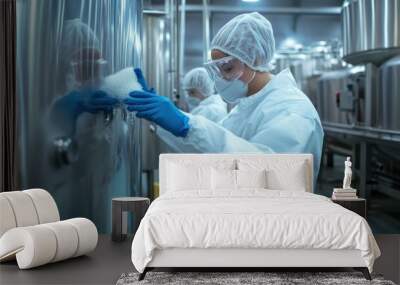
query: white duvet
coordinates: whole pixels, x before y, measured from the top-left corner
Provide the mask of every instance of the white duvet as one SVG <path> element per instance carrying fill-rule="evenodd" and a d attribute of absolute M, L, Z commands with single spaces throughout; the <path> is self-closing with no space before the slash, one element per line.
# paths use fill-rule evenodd
<path fill-rule="evenodd" d="M 164 194 L 153 202 L 141 223 L 132 243 L 132 261 L 136 269 L 141 273 L 152 258 L 155 249 L 176 248 L 244 248 L 337 249 L 359 249 L 367 267 L 372 271 L 374 260 L 381 254 L 367 222 L 360 216 L 332 202 L 327 198 L 322 196 L 304 192 L 249 189 L 231 192 L 208 193 L 193 191 L 173 192 Z"/>

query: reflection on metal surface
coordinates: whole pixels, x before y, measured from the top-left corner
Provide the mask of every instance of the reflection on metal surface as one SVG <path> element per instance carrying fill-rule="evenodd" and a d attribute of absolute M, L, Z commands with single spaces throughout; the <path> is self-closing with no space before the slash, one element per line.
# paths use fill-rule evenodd
<path fill-rule="evenodd" d="M 118 98 L 128 95 L 129 86 L 125 89 L 120 86 L 129 81 L 124 79 L 115 85 L 109 84 L 117 79 L 114 75 L 130 66 L 129 76 L 134 76 L 132 66 L 140 66 L 141 38 L 141 1 L 131 0 L 108 0 L 100 1 L 78 0 L 51 0 L 31 1 L 17 0 L 17 89 L 20 119 L 21 172 L 23 188 L 42 187 L 48 190 L 55 198 L 63 218 L 76 217 L 86 217 L 94 221 L 100 232 L 110 232 L 111 198 L 118 196 L 140 195 L 140 125 L 126 119 L 125 111 L 120 109 L 112 110 L 106 106 L 101 110 L 95 105 L 89 105 L 97 89 L 106 90 L 97 94 L 97 100 L 106 97 Z"/>
<path fill-rule="evenodd" d="M 376 65 L 372 63 L 367 63 L 365 66 L 365 125 L 371 127 L 375 127 L 379 125 L 378 120 L 378 110 L 379 112 L 378 104 L 379 100 L 378 87 L 378 69 Z"/>
<path fill-rule="evenodd" d="M 316 107 L 322 122 L 354 125 L 363 122 L 363 70 L 347 68 L 347 69 L 329 72 L 325 72 L 318 80 L 318 85 L 316 103 Z"/>
<path fill-rule="evenodd" d="M 74 142 L 71 138 L 65 137 L 61 137 L 63 138 L 58 138 L 53 140 L 55 153 L 54 154 L 54 158 L 56 162 L 58 167 L 62 167 L 69 164 L 76 162 L 78 159 L 78 154 L 77 145 L 75 141 Z"/>
<path fill-rule="evenodd" d="M 174 80 L 170 57 L 174 55 L 172 55 L 170 40 L 171 42 L 171 26 L 166 15 L 157 13 L 157 14 L 148 13 L 143 16 L 143 57 L 144 73 L 148 83 L 148 86 L 154 88 L 158 94 L 170 97 L 173 101 Z M 151 171 L 158 168 L 158 157 L 160 153 L 160 142 L 155 132 L 150 132 L 151 123 L 147 121 L 143 121 L 142 137 L 143 141 L 142 146 L 142 169 L 145 171 Z"/>
<path fill-rule="evenodd" d="M 353 64 L 358 64 L 367 62 L 371 62 L 375 64 L 379 64 L 396 54 L 400 54 L 400 1 L 396 0 L 347 0 L 343 6 L 342 11 L 342 28 L 344 52 L 344 59 Z"/>
<path fill-rule="evenodd" d="M 400 56 L 392 59 L 387 62 L 380 67 L 379 72 L 379 101 L 380 113 L 379 111 L 380 119 L 380 124 L 382 128 L 387 129 L 400 131 Z"/>
<path fill-rule="evenodd" d="M 346 118 L 346 114 L 340 111 L 338 107 L 338 93 L 345 88 L 347 84 L 348 70 L 344 70 L 338 71 L 327 72 L 320 77 L 318 81 L 317 102 L 317 109 L 319 113 L 322 122 L 331 122 L 345 124 L 347 123 Z"/>

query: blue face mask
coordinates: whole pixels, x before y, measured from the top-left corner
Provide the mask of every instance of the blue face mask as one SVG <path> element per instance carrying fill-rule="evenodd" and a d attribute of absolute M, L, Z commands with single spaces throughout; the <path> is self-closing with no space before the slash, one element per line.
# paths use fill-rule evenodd
<path fill-rule="evenodd" d="M 238 103 L 238 102 L 241 98 L 246 97 L 248 90 L 248 84 L 253 80 L 255 76 L 255 71 L 254 74 L 251 80 L 247 83 L 243 82 L 243 81 L 238 79 L 232 80 L 226 80 L 222 78 L 217 78 L 215 81 L 215 87 L 220 96 L 228 103 L 234 104 Z"/>

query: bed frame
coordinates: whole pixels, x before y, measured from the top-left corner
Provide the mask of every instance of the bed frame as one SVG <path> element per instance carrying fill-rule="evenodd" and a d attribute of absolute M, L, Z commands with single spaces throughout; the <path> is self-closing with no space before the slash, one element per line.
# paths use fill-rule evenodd
<path fill-rule="evenodd" d="M 329 269 L 338 268 L 352 268 L 363 273 L 364 277 L 368 280 L 372 279 L 359 250 L 340 250 L 318 249 L 277 249 L 221 248 L 217 249 L 213 248 L 206 249 L 186 248 L 170 248 L 170 249 L 155 250 L 152 261 L 148 264 L 143 273 L 139 274 L 139 280 L 143 280 L 147 272 L 156 268 L 209 268 L 213 269 L 222 268 L 228 268 L 238 271 L 242 271 L 258 269 L 284 268 L 290 271 L 290 268 L 325 268 Z M 162 187 L 167 179 L 166 174 L 167 162 L 173 160 L 192 159 L 203 159 L 207 161 L 220 158 L 260 157 L 266 157 L 269 159 L 301 159 L 306 161 L 308 166 L 308 173 L 307 173 L 309 184 L 307 188 L 307 192 L 313 192 L 313 166 L 312 155 L 308 154 L 208 154 L 160 154 L 160 194 L 165 193 L 166 189 Z"/>
<path fill-rule="evenodd" d="M 170 248 L 172 249 L 156 250 L 154 253 L 153 259 L 139 276 L 139 280 L 143 280 L 147 272 L 156 268 L 231 268 L 239 271 L 254 270 L 254 268 L 264 269 L 279 268 L 284 268 L 290 271 L 290 268 L 339 268 L 352 268 L 363 273 L 364 277 L 368 280 L 372 279 L 359 250 L 296 249 L 240 249 L 234 248 L 228 249 L 214 249 Z"/>

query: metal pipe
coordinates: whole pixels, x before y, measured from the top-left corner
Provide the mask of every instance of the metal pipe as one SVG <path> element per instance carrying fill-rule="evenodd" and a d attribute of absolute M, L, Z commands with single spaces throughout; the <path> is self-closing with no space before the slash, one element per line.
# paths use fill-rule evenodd
<path fill-rule="evenodd" d="M 366 138 L 377 140 L 381 140 L 391 142 L 400 142 L 400 132 L 396 131 L 381 129 L 371 127 L 355 126 L 344 125 L 340 124 L 328 123 L 323 123 L 324 131 L 334 133 L 351 135 Z"/>
<path fill-rule="evenodd" d="M 210 46 L 210 26 L 209 9 L 208 0 L 203 0 L 203 7 L 202 11 L 203 19 L 202 17 L 203 23 L 203 41 L 204 45 L 203 50 L 203 62 L 206 62 L 208 59 L 208 53 Z"/>
<path fill-rule="evenodd" d="M 371 168 L 370 164 L 371 158 L 371 145 L 366 142 L 362 142 L 360 145 L 360 153 L 359 160 L 360 164 L 359 173 L 359 197 L 368 199 L 370 191 L 369 185 L 368 183 L 370 179 Z"/>
<path fill-rule="evenodd" d="M 185 42 L 185 35 L 186 15 L 186 9 L 185 11 L 186 4 L 186 0 L 181 0 L 181 4 L 180 25 L 180 29 L 179 38 L 180 36 L 179 42 L 180 46 L 179 47 L 179 68 L 178 72 L 179 82 L 177 88 L 180 92 L 179 91 L 180 95 L 182 91 L 181 89 L 181 85 L 180 83 L 183 78 L 184 74 L 183 75 L 184 66 L 184 62 Z"/>
<path fill-rule="evenodd" d="M 174 59 L 173 62 L 173 68 L 172 73 L 174 82 L 173 89 L 173 97 L 176 102 L 178 98 L 180 82 L 179 71 L 180 64 L 179 59 L 179 46 L 180 48 L 179 41 L 180 37 L 179 36 L 180 31 L 179 28 L 179 0 L 174 0 L 173 3 L 173 8 L 172 12 L 174 13 L 173 24 L 173 32 L 171 35 L 171 39 L 174 43 L 174 49 L 172 50 Z"/>
<path fill-rule="evenodd" d="M 340 154 L 348 156 L 352 156 L 353 154 L 351 149 L 349 149 L 339 146 L 331 144 L 327 144 L 327 149 L 333 152 L 334 153 Z"/>
<path fill-rule="evenodd" d="M 143 10 L 143 14 L 156 15 L 166 15 L 166 11 L 164 10 L 154 10 L 146 9 L 148 10 Z"/>
<path fill-rule="evenodd" d="M 378 90 L 378 69 L 373 63 L 369 63 L 365 65 L 365 95 L 365 122 L 366 126 L 371 127 L 377 127 L 378 109 L 378 102 L 377 98 Z"/>
<path fill-rule="evenodd" d="M 237 13 L 256 12 L 270 14 L 298 14 L 302 15 L 306 14 L 313 15 L 340 15 L 341 11 L 341 7 L 331 6 L 333 7 L 250 7 L 252 6 L 244 7 L 239 6 L 219 5 L 209 5 L 208 9 L 209 13 Z M 204 8 L 204 3 L 203 5 L 197 4 L 191 5 L 186 5 L 186 13 L 195 12 L 202 12 Z M 152 7 L 157 8 L 158 6 L 157 4 Z"/>
<path fill-rule="evenodd" d="M 168 71 L 169 85 L 171 89 L 169 91 L 166 95 L 170 97 L 175 102 L 176 88 L 178 81 L 176 78 L 177 64 L 177 40 L 178 42 L 177 35 L 177 24 L 176 17 L 177 15 L 175 9 L 177 0 L 170 0 L 166 1 L 165 8 L 167 15 L 168 27 L 166 36 L 170 54 L 169 55 Z"/>

